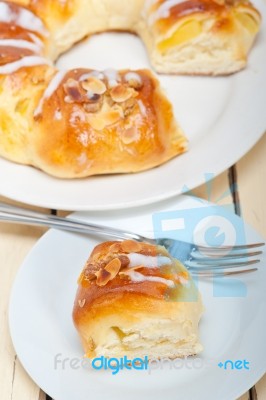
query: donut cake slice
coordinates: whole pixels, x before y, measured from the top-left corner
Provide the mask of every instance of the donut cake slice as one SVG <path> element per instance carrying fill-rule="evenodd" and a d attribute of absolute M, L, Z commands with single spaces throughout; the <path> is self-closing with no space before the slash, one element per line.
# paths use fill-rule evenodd
<path fill-rule="evenodd" d="M 99 356 L 112 357 L 129 357 L 170 358 L 184 357 L 197 354 L 203 349 L 198 337 L 198 326 L 203 310 L 201 297 L 185 267 L 171 257 L 164 247 L 129 240 L 121 242 L 105 242 L 95 247 L 90 256 L 80 276 L 73 312 L 73 320 L 80 337 L 86 356 L 92 358 Z"/>
<path fill-rule="evenodd" d="M 228 74 L 238 71 L 246 66 L 248 53 L 259 30 L 261 19 L 260 14 L 250 2 L 245 0 L 190 0 L 186 1 L 174 0 L 148 0 L 144 11 L 150 30 L 143 26 L 142 34 L 147 45 L 154 68 L 159 72 L 202 75 L 221 75 Z"/>

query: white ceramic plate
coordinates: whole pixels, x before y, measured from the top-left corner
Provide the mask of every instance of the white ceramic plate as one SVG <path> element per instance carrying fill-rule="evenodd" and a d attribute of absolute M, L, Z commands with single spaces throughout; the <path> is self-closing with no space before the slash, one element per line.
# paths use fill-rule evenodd
<path fill-rule="evenodd" d="M 29 204 L 58 209 L 79 210 L 116 209 L 151 203 L 185 192 L 185 186 L 191 189 L 205 182 L 205 172 L 217 175 L 238 161 L 260 138 L 266 127 L 266 53 L 265 49 L 266 35 L 266 3 L 262 0 L 253 1 L 262 13 L 263 25 L 257 41 L 251 52 L 247 70 L 228 77 L 188 77 L 160 76 L 161 83 L 174 106 L 176 116 L 191 142 L 189 152 L 155 169 L 133 175 L 120 175 L 93 177 L 81 180 L 58 180 L 30 167 L 17 165 L 2 159 L 0 161 L 0 194 Z M 80 44 L 59 59 L 58 66 L 62 68 L 88 67 L 102 69 L 110 67 L 121 68 L 151 68 L 144 47 L 138 38 L 129 34 L 112 33 L 93 36 L 89 41 Z"/>
<path fill-rule="evenodd" d="M 77 334 L 73 326 L 71 315 L 74 297 L 77 288 L 76 280 L 92 248 L 98 243 L 97 239 L 76 234 L 50 230 L 37 244 L 27 258 L 18 273 L 11 296 L 9 315 L 11 335 L 18 356 L 26 370 L 36 383 L 46 392 L 56 400 L 87 400 L 90 395 L 96 400 L 100 400 L 107 395 L 110 400 L 134 399 L 147 400 L 175 399 L 177 395 L 179 400 L 203 400 L 207 399 L 224 400 L 234 400 L 251 387 L 265 372 L 266 349 L 265 342 L 266 320 L 266 294 L 265 289 L 266 273 L 264 256 L 257 272 L 241 276 L 241 283 L 246 285 L 246 296 L 232 297 L 214 297 L 212 281 L 198 282 L 206 310 L 200 325 L 200 335 L 204 350 L 193 368 L 184 367 L 178 370 L 156 370 L 150 374 L 146 371 L 123 371 L 114 376 L 110 371 L 99 371 L 70 368 L 67 361 L 63 370 L 60 364 L 55 370 L 55 355 L 60 354 L 59 359 L 68 358 L 82 358 L 83 354 Z M 130 229 L 142 234 L 152 235 L 152 213 L 164 210 L 182 210 L 182 215 L 195 215 L 195 222 L 204 208 L 209 207 L 207 203 L 182 195 L 177 201 L 170 200 L 159 203 L 156 207 L 142 207 L 137 212 L 132 210 L 122 213 L 108 212 L 74 215 L 79 218 L 122 228 Z M 244 359 L 249 362 L 250 370 L 223 370 L 216 365 L 229 359 L 235 361 Z M 249 243 L 262 240 L 250 227 L 245 226 L 246 238 Z M 235 291 L 235 285 L 239 278 L 226 283 L 220 281 L 217 287 Z M 234 223 L 241 219 L 232 215 L 228 218 Z M 234 235 L 229 233 L 228 240 L 234 243 Z M 211 227 L 214 221 L 211 217 L 206 227 Z M 184 239 L 184 231 L 180 230 L 178 237 Z M 200 363 L 205 366 L 199 368 Z"/>

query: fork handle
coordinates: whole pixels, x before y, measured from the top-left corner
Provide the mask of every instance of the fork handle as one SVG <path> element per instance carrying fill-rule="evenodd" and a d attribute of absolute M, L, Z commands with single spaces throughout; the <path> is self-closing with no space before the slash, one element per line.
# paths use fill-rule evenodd
<path fill-rule="evenodd" d="M 4 204 L 6 203 L 0 203 L 0 221 L 29 225 L 42 226 L 76 232 L 85 234 L 86 233 L 90 233 L 102 236 L 108 236 L 123 239 L 130 239 L 138 241 L 148 241 L 152 242 L 152 240 L 132 232 L 122 230 L 106 226 L 93 224 L 76 220 L 71 218 L 65 218 L 33 211 L 20 207 Z"/>

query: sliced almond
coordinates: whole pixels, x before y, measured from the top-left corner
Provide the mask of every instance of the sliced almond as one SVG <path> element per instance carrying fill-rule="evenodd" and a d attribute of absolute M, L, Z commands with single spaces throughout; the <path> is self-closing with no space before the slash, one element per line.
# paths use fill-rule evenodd
<path fill-rule="evenodd" d="M 142 244 L 138 242 L 131 240 L 126 240 L 121 243 L 121 245 L 122 251 L 126 253 L 136 253 L 141 251 L 142 249 Z"/>
<path fill-rule="evenodd" d="M 130 271 L 133 271 L 138 270 L 146 267 L 142 266 L 144 265 L 137 265 L 139 266 L 129 267 L 124 269 L 119 272 L 119 275 L 124 275 L 122 274 L 126 275 L 130 274 Z"/>
<path fill-rule="evenodd" d="M 107 126 L 117 123 L 120 119 L 124 117 L 124 115 L 123 111 L 121 107 L 117 105 L 111 108 L 108 104 L 104 104 L 102 108 L 101 112 L 96 114 L 90 113 L 87 115 L 87 119 L 92 128 L 99 131 L 104 129 Z"/>
<path fill-rule="evenodd" d="M 130 262 L 129 258 L 125 255 L 119 255 L 118 257 L 121 263 L 121 267 L 120 270 L 125 268 L 129 266 L 128 265 L 130 264 Z"/>
<path fill-rule="evenodd" d="M 100 102 L 95 102 L 97 103 L 85 103 L 83 106 L 86 112 L 91 113 L 95 113 L 100 111 L 101 107 L 102 106 Z"/>
<path fill-rule="evenodd" d="M 95 272 L 89 271 L 90 270 L 85 270 L 84 277 L 85 280 L 90 281 L 94 281 L 96 278 Z"/>
<path fill-rule="evenodd" d="M 110 94 L 110 95 L 113 100 L 114 101 L 118 103 L 122 103 L 128 100 L 132 97 L 134 97 L 138 94 L 137 93 L 133 88 L 130 88 L 124 85 L 120 84 L 111 89 Z"/>
<path fill-rule="evenodd" d="M 104 269 L 111 274 L 111 279 L 114 279 L 120 270 L 121 266 L 121 262 L 119 258 L 114 258 L 113 260 L 108 263 Z"/>
<path fill-rule="evenodd" d="M 93 253 L 92 257 L 93 261 L 98 261 L 102 256 L 102 252 L 100 251 L 101 252 L 97 252 Z"/>
<path fill-rule="evenodd" d="M 80 83 L 82 86 L 84 90 L 89 91 L 95 94 L 101 95 L 105 93 L 107 89 L 105 83 L 99 79 L 98 79 L 94 77 L 90 77 Z"/>
<path fill-rule="evenodd" d="M 140 134 L 136 126 L 129 127 L 131 128 L 126 129 L 122 132 L 121 139 L 124 144 L 130 144 L 134 142 L 137 142 L 140 138 Z"/>
<path fill-rule="evenodd" d="M 97 276 L 96 284 L 101 287 L 105 286 L 111 279 L 111 275 L 110 272 L 109 272 L 104 269 L 99 270 L 101 271 L 96 272 L 96 278 Z"/>
<path fill-rule="evenodd" d="M 73 101 L 72 97 L 68 96 L 65 96 L 64 99 L 65 103 L 70 103 L 68 104 L 74 103 L 74 99 Z"/>
<path fill-rule="evenodd" d="M 121 242 L 116 242 L 114 243 L 110 246 L 109 251 L 112 253 L 117 253 L 121 251 Z"/>
<path fill-rule="evenodd" d="M 125 75 L 125 79 L 128 84 L 131 88 L 138 89 L 139 89 L 143 86 L 143 82 L 141 76 L 138 74 L 134 72 L 130 72 Z"/>
<path fill-rule="evenodd" d="M 141 254 L 146 255 L 154 256 L 158 255 L 158 249 L 156 245 L 154 245 L 147 243 L 142 243 L 142 247 Z M 167 256 L 168 256 L 168 253 L 164 254 Z"/>
<path fill-rule="evenodd" d="M 71 78 L 67 80 L 67 81 L 63 86 L 64 90 L 67 95 L 65 98 L 65 101 L 70 103 L 72 99 L 72 102 L 76 102 L 80 103 L 84 101 L 84 93 L 83 95 L 82 90 L 80 87 L 79 82 L 74 79 Z"/>
<path fill-rule="evenodd" d="M 83 308 L 86 302 L 86 299 L 82 299 L 84 300 L 78 300 L 78 301 L 80 308 Z"/>
<path fill-rule="evenodd" d="M 124 111 L 124 115 L 127 116 L 133 112 L 135 105 L 136 107 L 137 102 L 135 98 L 131 98 L 128 100 L 121 104 L 123 105 L 122 106 Z"/>

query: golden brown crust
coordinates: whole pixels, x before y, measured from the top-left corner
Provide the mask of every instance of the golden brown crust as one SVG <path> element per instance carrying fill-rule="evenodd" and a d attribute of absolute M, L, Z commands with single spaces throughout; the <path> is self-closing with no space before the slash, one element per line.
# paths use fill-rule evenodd
<path fill-rule="evenodd" d="M 94 248 L 78 280 L 79 285 L 76 296 L 73 311 L 73 321 L 79 333 L 85 352 L 89 358 L 103 354 L 107 357 L 142 354 L 152 357 L 168 356 L 173 357 L 196 354 L 201 350 L 201 346 L 197 343 L 197 332 L 198 322 L 202 312 L 201 299 L 187 270 L 176 260 L 171 257 L 164 247 L 129 240 L 120 242 L 111 241 L 102 243 Z"/>
<path fill-rule="evenodd" d="M 128 270 L 138 272 L 146 277 L 154 277 L 163 278 L 167 280 L 171 279 L 176 283 L 183 279 L 187 281 L 191 279 L 187 271 L 181 265 L 176 265 L 174 270 L 167 265 L 147 268 L 141 265 L 129 268 L 130 261 L 128 255 L 134 253 L 149 257 L 170 257 L 163 247 L 153 245 L 146 243 L 141 243 L 129 240 L 121 242 L 112 241 L 102 243 L 94 248 L 79 278 L 79 287 L 76 298 L 73 315 L 76 323 L 83 314 L 91 311 L 98 304 L 116 302 L 116 297 L 129 299 L 132 296 L 145 296 L 146 299 L 150 297 L 154 299 L 165 299 L 170 292 L 168 286 L 161 282 L 148 281 L 136 282 L 132 281 L 127 274 Z M 113 276 L 106 274 L 106 270 L 111 270 L 107 267 L 115 260 L 119 260 L 119 267 Z"/>
<path fill-rule="evenodd" d="M 218 21 L 223 21 L 223 19 L 230 16 L 232 10 L 236 9 L 241 6 L 241 7 L 245 8 L 247 12 L 249 11 L 257 15 L 258 19 L 260 19 L 260 14 L 258 10 L 253 6 L 251 2 L 244 0 L 187 0 L 175 5 L 169 9 L 169 17 L 159 18 L 156 21 L 157 26 L 160 30 L 165 32 L 170 29 L 173 25 L 177 23 L 182 19 L 192 15 L 203 14 L 206 18 L 210 15 L 216 17 Z M 156 12 L 163 3 L 165 3 L 165 0 L 160 0 L 150 9 L 150 13 Z"/>
<path fill-rule="evenodd" d="M 137 87 L 125 81 L 125 76 L 130 71 L 123 71 L 119 74 L 121 81 L 120 85 L 109 89 L 107 79 L 88 78 L 104 85 L 103 93 L 97 93 L 86 86 L 84 80 L 80 81 L 81 77 L 92 71 L 81 69 L 69 71 L 57 89 L 44 103 L 40 114 L 35 115 L 34 129 L 37 133 L 33 139 L 36 155 L 42 168 L 54 175 L 64 177 L 79 177 L 103 173 L 134 172 L 153 167 L 186 150 L 186 141 L 178 137 L 176 128 L 173 123 L 172 107 L 160 90 L 157 80 L 146 70 L 137 71 L 137 75 L 141 80 L 141 86 Z M 118 93 L 118 89 L 123 89 L 125 93 Z"/>
<path fill-rule="evenodd" d="M 71 70 L 63 74 L 48 63 L 87 35 L 109 29 L 133 31 L 140 35 L 149 49 L 151 60 L 157 71 L 183 74 L 220 75 L 234 72 L 246 66 L 247 55 L 259 28 L 260 14 L 248 1 L 189 0 L 168 8 L 165 0 L 156 2 L 143 13 L 144 0 L 127 3 L 121 0 L 106 0 L 88 7 L 87 0 L 13 0 L 0 3 L 0 155 L 13 161 L 34 166 L 54 176 L 64 178 L 80 178 L 98 174 L 139 172 L 160 165 L 187 150 L 187 141 L 175 120 L 172 106 L 161 90 L 159 83 L 152 73 L 146 70 L 135 71 L 132 79 L 132 72 L 125 70 L 117 73 L 118 79 L 104 73 L 82 69 Z M 156 14 L 160 7 L 166 7 L 166 13 Z M 81 77 L 87 74 L 93 74 L 85 80 Z M 131 78 L 125 78 L 130 72 Z"/>
<path fill-rule="evenodd" d="M 0 45 L 0 74 L 2 89 L 12 86 L 7 95 L 10 109 L 7 116 L 4 112 L 0 120 L 0 132 L 3 136 L 0 148 L 0 155 L 15 161 L 35 166 L 52 175 L 63 178 L 79 178 L 97 174 L 126 173 L 141 171 L 161 164 L 186 150 L 187 142 L 181 131 L 176 125 L 171 104 L 162 92 L 156 79 L 148 70 L 140 70 L 133 73 L 128 70 L 118 72 L 108 71 L 104 73 L 82 69 L 71 70 L 63 74 L 52 67 L 43 65 L 46 61 L 37 57 L 57 54 L 51 46 L 60 32 L 60 24 L 64 24 L 79 12 L 79 1 L 60 2 L 59 1 L 37 1 L 21 2 L 26 8 L 9 2 L 1 3 L 4 16 L 0 23 L 0 38 L 4 43 Z M 25 97 L 30 93 L 30 98 L 26 105 Z M 41 72 L 35 76 L 38 67 Z M 33 17 L 33 24 L 28 23 Z M 20 149 L 23 142 L 26 146 Z M 77 36 L 70 40 L 76 41 Z M 14 87 L 11 82 L 17 82 Z"/>

